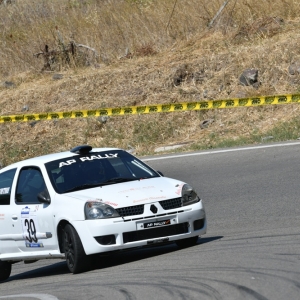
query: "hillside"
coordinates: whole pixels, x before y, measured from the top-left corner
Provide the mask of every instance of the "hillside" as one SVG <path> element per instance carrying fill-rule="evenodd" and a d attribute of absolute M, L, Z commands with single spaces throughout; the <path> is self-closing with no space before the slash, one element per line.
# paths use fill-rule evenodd
<path fill-rule="evenodd" d="M 255 1 L 230 1 L 211 27 L 207 26 L 225 1 L 116 1 L 73 1 L 15 0 L 12 4 L 0 5 L 1 40 L 0 83 L 0 115 L 48 112 L 139 105 L 247 97 L 254 96 L 300 93 L 300 76 L 297 68 L 292 72 L 291 67 L 300 66 L 300 2 L 291 0 L 265 1 L 259 4 Z M 277 106 L 228 109 L 111 117 L 107 119 L 92 118 L 6 123 L 0 124 L 0 165 L 6 165 L 17 160 L 51 152 L 67 150 L 79 144 L 88 144 L 99 147 L 108 146 L 135 149 L 135 153 L 140 156 L 153 153 L 157 147 L 179 143 L 185 143 L 184 151 L 294 139 L 300 137 L 299 106 L 295 104 Z M 248 68 L 258 69 L 258 87 L 240 85 L 239 78 L 242 72 Z M 209 127 L 203 129 L 199 126 L 205 119 L 210 121 Z"/>

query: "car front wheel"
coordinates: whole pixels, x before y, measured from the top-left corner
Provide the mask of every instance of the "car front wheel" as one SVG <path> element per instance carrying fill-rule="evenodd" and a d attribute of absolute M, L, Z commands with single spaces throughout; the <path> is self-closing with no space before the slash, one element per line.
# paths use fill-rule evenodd
<path fill-rule="evenodd" d="M 180 248 L 185 248 L 190 247 L 196 245 L 198 240 L 198 236 L 193 237 L 179 240 L 176 241 L 177 246 Z"/>
<path fill-rule="evenodd" d="M 4 261 L 0 261 L 0 282 L 3 281 L 4 281 L 9 278 L 9 277 L 11 273 L 11 263 Z"/>
<path fill-rule="evenodd" d="M 79 236 L 74 227 L 69 224 L 67 224 L 64 229 L 64 248 L 67 265 L 71 273 L 76 274 L 87 270 L 90 269 L 90 260 L 88 256 L 86 255 L 84 250 Z"/>

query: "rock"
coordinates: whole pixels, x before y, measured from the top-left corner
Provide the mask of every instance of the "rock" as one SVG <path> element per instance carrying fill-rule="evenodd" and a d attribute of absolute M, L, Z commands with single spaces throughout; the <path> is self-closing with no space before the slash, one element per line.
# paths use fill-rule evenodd
<path fill-rule="evenodd" d="M 52 77 L 53 80 L 59 80 L 63 78 L 63 74 L 54 74 Z"/>
<path fill-rule="evenodd" d="M 256 89 L 258 89 L 260 85 L 260 82 L 255 82 L 252 86 Z"/>
<path fill-rule="evenodd" d="M 23 112 L 24 111 L 29 111 L 29 106 L 28 105 L 24 105 L 21 111 Z"/>
<path fill-rule="evenodd" d="M 13 0 L 0 0 L 0 4 L 7 5 L 8 4 L 12 4 Z"/>
<path fill-rule="evenodd" d="M 272 136 L 268 136 L 260 138 L 263 140 L 261 141 L 264 141 L 269 140 L 275 138 Z"/>
<path fill-rule="evenodd" d="M 171 145 L 173 146 L 169 146 L 159 147 L 157 148 L 153 151 L 157 153 L 158 152 L 168 151 L 183 147 L 183 146 L 187 146 L 185 145 Z"/>
<path fill-rule="evenodd" d="M 292 75 L 300 74 L 300 62 L 294 62 L 289 66 L 288 71 L 291 76 Z"/>
<path fill-rule="evenodd" d="M 254 86 L 256 89 L 259 85 L 258 80 L 258 70 L 254 69 L 247 69 L 240 75 L 239 80 L 240 84 L 244 85 L 245 86 Z"/>
<path fill-rule="evenodd" d="M 14 88 L 15 87 L 15 83 L 10 81 L 7 81 L 3 82 L 2 86 L 6 88 Z"/>
<path fill-rule="evenodd" d="M 208 126 L 214 122 L 214 119 L 208 119 L 203 121 L 202 121 L 200 125 L 200 128 L 203 129 L 207 128 Z"/>
<path fill-rule="evenodd" d="M 103 124 L 105 124 L 108 120 L 108 116 L 100 116 L 96 119 L 99 119 L 97 120 Z"/>
<path fill-rule="evenodd" d="M 98 69 L 102 67 L 99 63 L 94 63 L 93 67 L 94 65 L 94 68 Z"/>
<path fill-rule="evenodd" d="M 182 84 L 183 82 L 191 80 L 193 77 L 193 73 L 191 67 L 188 65 L 187 64 L 180 66 L 175 72 L 175 73 L 173 77 L 173 82 L 174 86 L 178 86 Z"/>
<path fill-rule="evenodd" d="M 33 127 L 40 121 L 33 121 L 28 124 L 32 127 Z"/>

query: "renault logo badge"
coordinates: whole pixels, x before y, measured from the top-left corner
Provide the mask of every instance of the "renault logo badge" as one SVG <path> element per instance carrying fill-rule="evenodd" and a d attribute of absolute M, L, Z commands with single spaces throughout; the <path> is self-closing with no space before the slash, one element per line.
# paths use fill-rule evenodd
<path fill-rule="evenodd" d="M 158 210 L 156 206 L 152 204 L 150 208 L 151 212 L 155 214 L 156 214 Z"/>

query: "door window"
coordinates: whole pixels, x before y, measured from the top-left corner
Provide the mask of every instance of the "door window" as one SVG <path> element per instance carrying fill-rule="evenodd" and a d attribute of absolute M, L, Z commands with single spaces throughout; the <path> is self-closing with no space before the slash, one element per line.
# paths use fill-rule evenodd
<path fill-rule="evenodd" d="M 17 169 L 12 169 L 10 170 L 0 174 L 0 205 L 9 205 L 10 203 L 11 188 L 16 170 Z"/>
<path fill-rule="evenodd" d="M 18 181 L 16 195 L 16 203 L 18 204 L 31 203 L 39 203 L 38 198 L 37 199 L 38 194 L 46 189 L 45 181 L 44 180 L 41 172 L 38 168 L 30 167 L 29 167 L 21 169 Z"/>

